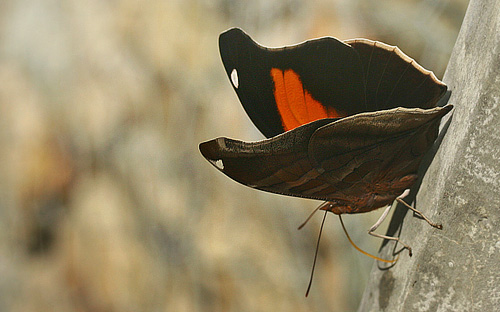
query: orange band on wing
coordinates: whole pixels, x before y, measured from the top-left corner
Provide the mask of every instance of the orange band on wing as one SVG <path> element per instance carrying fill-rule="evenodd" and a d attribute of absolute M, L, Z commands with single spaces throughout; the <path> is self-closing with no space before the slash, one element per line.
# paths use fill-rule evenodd
<path fill-rule="evenodd" d="M 297 127 L 301 125 L 292 112 L 288 100 L 287 92 L 286 91 L 285 78 L 282 70 L 276 68 L 272 68 L 271 73 L 274 83 L 274 95 L 278 110 L 281 117 L 284 129 L 287 131 Z"/>
<path fill-rule="evenodd" d="M 285 131 L 293 129 L 299 126 L 319 119 L 340 117 L 341 115 L 332 107 L 326 107 L 312 97 L 308 91 L 303 89 L 303 86 L 299 76 L 292 69 L 283 70 L 276 68 L 272 68 L 271 73 L 274 83 L 274 95 L 278 111 L 281 117 Z"/>

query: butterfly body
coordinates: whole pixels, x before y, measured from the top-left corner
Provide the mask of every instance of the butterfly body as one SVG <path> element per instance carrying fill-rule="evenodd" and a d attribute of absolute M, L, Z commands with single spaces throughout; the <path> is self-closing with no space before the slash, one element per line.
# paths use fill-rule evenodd
<path fill-rule="evenodd" d="M 435 107 L 437 102 L 446 90 L 446 86 L 395 47 L 364 39 L 349 40 L 344 42 L 328 37 L 309 41 L 293 46 L 273 49 L 260 46 L 239 29 L 232 29 L 220 35 L 219 44 L 225 69 L 243 106 L 253 122 L 268 139 L 256 142 L 246 142 L 225 138 L 214 139 L 200 144 L 200 150 L 204 157 L 225 174 L 242 184 L 265 191 L 292 196 L 323 200 L 329 203 L 322 208 L 338 214 L 367 212 L 390 204 L 417 180 L 417 169 L 424 155 L 436 139 L 440 120 L 452 107 Z"/>

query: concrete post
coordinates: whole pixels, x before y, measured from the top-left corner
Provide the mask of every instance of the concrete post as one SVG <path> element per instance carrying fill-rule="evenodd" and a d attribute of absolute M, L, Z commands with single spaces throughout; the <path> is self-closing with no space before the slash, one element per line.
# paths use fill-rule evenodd
<path fill-rule="evenodd" d="M 455 108 L 452 116 L 444 120 L 442 125 L 449 126 L 433 158 L 428 161 L 429 166 L 421 183 L 411 191 L 417 195 L 413 205 L 435 221 L 443 224 L 443 230 L 434 229 L 405 209 L 398 207 L 389 228 L 389 234 L 398 236 L 413 248 L 413 257 L 409 258 L 406 251 L 401 253 L 398 263 L 389 269 L 383 264 L 375 263 L 360 306 L 358 311 L 500 311 L 500 0 L 471 0 L 459 35 L 445 75 L 444 80 L 452 92 L 449 101 Z M 388 259 L 399 248 L 391 242 L 384 242 L 380 254 Z"/>

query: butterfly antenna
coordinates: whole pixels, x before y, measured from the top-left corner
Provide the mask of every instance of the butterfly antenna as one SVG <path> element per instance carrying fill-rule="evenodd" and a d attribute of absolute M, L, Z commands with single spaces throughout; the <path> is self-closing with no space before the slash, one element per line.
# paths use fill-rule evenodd
<path fill-rule="evenodd" d="M 351 239 L 347 231 L 342 219 L 341 215 L 337 215 L 339 216 L 339 219 L 343 229 L 346 236 L 349 241 L 354 248 L 363 254 L 371 258 L 382 262 L 389 263 L 394 263 L 399 259 L 399 255 L 394 259 L 393 260 L 389 260 L 383 259 L 368 253 L 363 250 L 356 245 Z"/>
<path fill-rule="evenodd" d="M 305 297 L 308 297 L 309 292 L 312 285 L 312 283 L 315 267 L 318 253 L 321 236 L 324 224 L 326 219 L 327 213 L 329 211 L 325 211 L 325 212 L 321 225 L 318 237 L 313 264 L 312 268 L 309 283 L 306 292 Z M 320 208 L 318 207 L 315 211 L 316 211 Z"/>
<path fill-rule="evenodd" d="M 307 218 L 298 228 L 298 230 L 302 229 L 312 217 L 317 211 L 324 207 L 331 204 L 328 203 L 330 202 L 324 202 L 312 211 L 311 213 Z"/>

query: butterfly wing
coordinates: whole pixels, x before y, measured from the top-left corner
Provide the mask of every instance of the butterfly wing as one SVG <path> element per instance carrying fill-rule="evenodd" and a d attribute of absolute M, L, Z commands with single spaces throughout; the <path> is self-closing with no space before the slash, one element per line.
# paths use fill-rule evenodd
<path fill-rule="evenodd" d="M 372 210 L 388 204 L 416 181 L 416 171 L 423 155 L 430 147 L 436 138 L 440 119 L 450 110 L 451 106 L 426 110 L 402 108 L 384 111 L 359 114 L 351 117 L 336 119 L 324 119 L 315 121 L 267 140 L 249 143 L 224 138 L 220 138 L 200 144 L 200 150 L 205 157 L 221 171 L 233 179 L 248 186 L 269 192 L 293 196 L 317 199 L 335 202 L 343 211 L 352 213 Z"/>
<path fill-rule="evenodd" d="M 258 129 L 268 138 L 318 119 L 350 116 L 358 113 L 400 107 L 413 107 L 432 108 L 447 89 L 431 72 L 424 69 L 397 48 L 378 42 L 362 39 L 348 40 L 343 42 L 331 37 L 326 37 L 307 41 L 297 45 L 278 48 L 269 48 L 259 45 L 240 29 L 234 28 L 221 34 L 219 38 L 220 53 L 227 74 L 245 110 Z"/>
<path fill-rule="evenodd" d="M 300 194 L 291 194 L 277 184 L 285 182 L 293 183 L 292 181 L 299 179 L 310 171 L 314 171 L 308 157 L 308 150 L 309 140 L 314 132 L 320 127 L 334 121 L 336 119 L 322 119 L 302 126 L 267 140 L 255 142 L 245 142 L 224 138 L 219 138 L 201 143 L 199 147 L 202 155 L 218 169 L 236 181 L 251 187 L 281 194 L 300 196 Z"/>
<path fill-rule="evenodd" d="M 440 120 L 445 115 L 452 109 L 451 105 L 426 110 L 417 108 L 413 109 L 401 108 L 360 114 L 342 119 L 337 122 L 326 125 L 318 129 L 311 137 L 308 150 L 310 159 L 313 167 L 322 172 L 321 179 L 330 186 L 311 194 L 315 197 L 321 197 L 334 198 L 339 204 L 336 213 L 353 213 L 369 211 L 389 204 L 393 201 L 416 181 L 418 168 L 422 159 L 437 138 Z"/>
<path fill-rule="evenodd" d="M 445 84 L 438 80 L 432 72 L 425 69 L 414 60 L 402 52 L 398 47 L 389 45 L 379 42 L 366 39 L 352 39 L 344 42 L 351 46 L 359 55 L 362 65 L 365 84 L 366 103 L 367 111 L 372 111 L 389 109 L 397 107 L 417 108 L 430 108 L 435 107 L 437 102 L 445 92 L 447 88 Z"/>
<path fill-rule="evenodd" d="M 326 37 L 283 48 L 267 48 L 259 45 L 240 29 L 234 28 L 221 34 L 219 38 L 220 54 L 228 76 L 245 110 L 258 129 L 268 138 L 317 119 L 346 116 L 354 112 L 361 111 L 365 101 L 362 68 L 358 54 L 348 45 L 334 38 Z"/>

